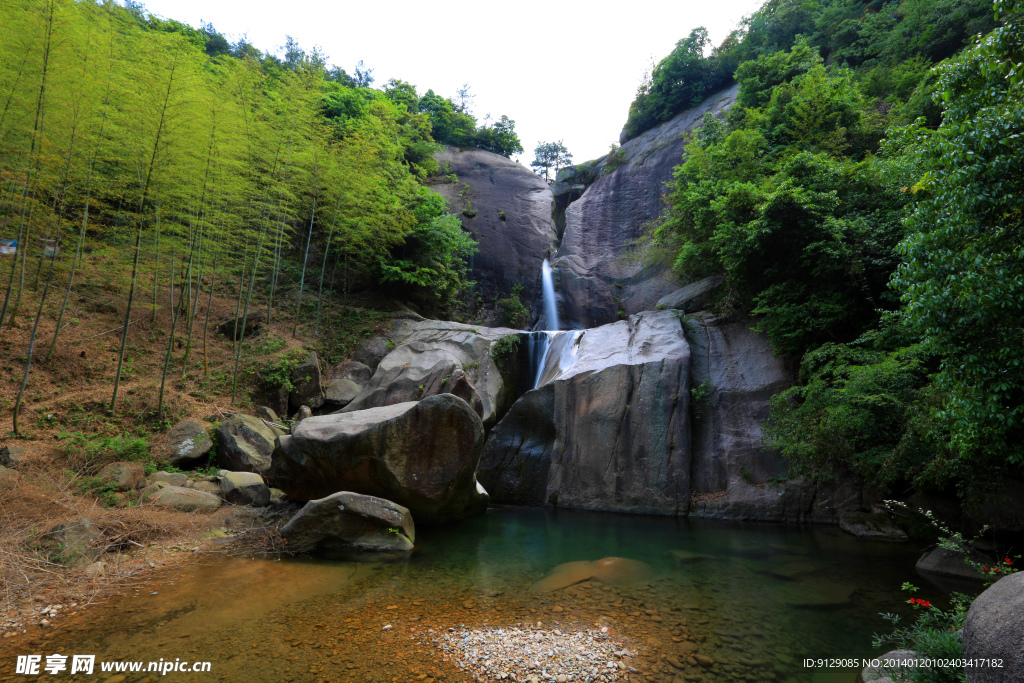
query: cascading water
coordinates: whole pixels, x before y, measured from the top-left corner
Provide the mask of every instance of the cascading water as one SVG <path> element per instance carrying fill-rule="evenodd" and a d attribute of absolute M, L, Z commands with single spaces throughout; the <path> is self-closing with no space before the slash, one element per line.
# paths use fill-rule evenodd
<path fill-rule="evenodd" d="M 542 316 L 537 323 L 540 329 L 532 332 L 529 339 L 529 352 L 532 382 L 531 389 L 537 388 L 545 378 L 549 379 L 558 373 L 559 368 L 564 368 L 578 347 L 576 343 L 582 332 L 561 333 L 551 265 L 546 258 L 542 265 Z M 555 355 L 551 356 L 554 349 Z"/>
<path fill-rule="evenodd" d="M 542 298 L 544 319 L 542 324 L 546 325 L 541 329 L 548 331 L 556 331 L 560 330 L 560 325 L 554 288 L 552 269 L 548 259 L 544 259 L 542 266 Z"/>

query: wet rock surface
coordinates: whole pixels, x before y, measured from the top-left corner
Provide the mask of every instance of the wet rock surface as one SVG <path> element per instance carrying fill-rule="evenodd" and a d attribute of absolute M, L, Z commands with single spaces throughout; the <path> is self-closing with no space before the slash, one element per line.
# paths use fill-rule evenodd
<path fill-rule="evenodd" d="M 573 341 L 575 354 L 570 349 L 567 367 L 554 370 L 552 380 L 521 397 L 490 434 L 480 466 L 480 480 L 497 502 L 528 505 L 552 504 L 575 508 L 673 514 L 686 510 L 689 499 L 690 448 L 687 421 L 690 350 L 678 319 L 669 312 L 646 312 L 625 321 L 585 331 Z"/>
<path fill-rule="evenodd" d="M 352 491 L 393 501 L 408 508 L 419 523 L 439 523 L 478 514 L 486 507 L 487 497 L 477 484 L 475 473 L 483 445 L 484 431 L 481 419 L 464 400 L 449 394 L 441 394 L 424 400 L 306 419 L 289 435 L 280 437 L 268 478 L 294 500 L 305 501 L 321 498 L 340 491 Z"/>

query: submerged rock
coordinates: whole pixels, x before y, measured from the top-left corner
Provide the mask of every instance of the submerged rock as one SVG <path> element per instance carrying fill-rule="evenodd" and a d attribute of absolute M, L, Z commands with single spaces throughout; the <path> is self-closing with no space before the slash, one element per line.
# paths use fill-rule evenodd
<path fill-rule="evenodd" d="M 1024 650 L 1021 646 L 1024 641 L 1024 573 L 1016 573 L 1001 579 L 981 593 L 970 606 L 963 628 L 962 637 L 965 658 L 977 660 L 1000 660 L 1002 667 L 978 666 L 965 668 L 969 683 L 1006 683 L 1024 680 Z"/>
<path fill-rule="evenodd" d="M 353 550 L 388 551 L 412 551 L 415 539 L 415 529 L 412 515 L 407 508 L 381 498 L 344 491 L 320 499 L 309 501 L 281 530 L 282 537 L 286 539 L 290 551 L 303 553 L 312 552 L 328 554 Z"/>
<path fill-rule="evenodd" d="M 596 580 L 606 585 L 627 585 L 649 579 L 653 573 L 651 567 L 645 563 L 624 558 L 608 557 L 595 561 L 579 561 L 565 563 L 557 566 L 545 577 L 533 585 L 532 589 L 536 592 L 552 592 L 588 580 Z"/>
<path fill-rule="evenodd" d="M 305 419 L 291 434 L 280 437 L 268 477 L 293 500 L 304 501 L 322 498 L 339 491 L 350 491 L 387 499 L 406 507 L 423 523 L 440 523 L 477 514 L 486 507 L 488 497 L 476 480 L 475 472 L 483 445 L 484 431 L 480 418 L 463 399 L 447 394 L 442 394 L 419 401 Z"/>
<path fill-rule="evenodd" d="M 246 471 L 265 472 L 270 466 L 270 462 L 275 446 L 275 439 L 284 432 L 267 426 L 260 418 L 236 413 L 219 424 L 216 429 L 218 463 L 226 469 L 233 471 Z"/>
<path fill-rule="evenodd" d="M 379 364 L 371 380 L 341 412 L 350 412 L 422 399 L 432 395 L 447 393 L 459 396 L 473 407 L 487 426 L 494 424 L 515 397 L 515 387 L 508 386 L 492 356 L 492 348 L 498 340 L 517 331 L 506 328 L 486 328 L 451 322 L 424 320 L 409 323 L 395 334 L 403 339 Z"/>
<path fill-rule="evenodd" d="M 527 505 L 553 504 L 576 508 L 664 514 L 685 513 L 689 499 L 690 446 L 687 419 L 690 391 L 689 378 L 690 350 L 677 317 L 668 312 L 644 312 L 625 321 L 577 333 L 569 333 L 573 346 L 561 355 L 566 364 L 550 370 L 548 383 L 523 395 L 491 432 L 481 461 L 479 477 L 496 502 Z"/>

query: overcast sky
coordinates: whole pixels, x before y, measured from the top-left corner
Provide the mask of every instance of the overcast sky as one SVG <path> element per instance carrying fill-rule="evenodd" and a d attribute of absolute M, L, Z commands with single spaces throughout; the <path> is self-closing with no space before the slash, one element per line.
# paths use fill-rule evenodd
<path fill-rule="evenodd" d="M 715 45 L 761 4 L 763 0 L 632 0 L 610 3 L 522 0 L 518 2 L 430 2 L 399 0 L 384 3 L 319 0 L 145 0 L 149 12 L 195 25 L 209 21 L 232 42 L 244 34 L 260 50 L 278 53 L 289 34 L 304 48 L 319 46 L 330 62 L 351 72 L 358 61 L 373 69 L 376 88 L 395 77 L 413 83 L 421 95 L 428 89 L 452 98 L 463 83 L 469 83 L 476 97 L 470 109 L 478 117 L 506 115 L 513 119 L 525 151 L 519 160 L 528 165 L 538 142 L 562 139 L 577 163 L 603 155 L 618 138 L 641 77 L 653 60 L 661 60 L 693 27 L 706 26 Z"/>

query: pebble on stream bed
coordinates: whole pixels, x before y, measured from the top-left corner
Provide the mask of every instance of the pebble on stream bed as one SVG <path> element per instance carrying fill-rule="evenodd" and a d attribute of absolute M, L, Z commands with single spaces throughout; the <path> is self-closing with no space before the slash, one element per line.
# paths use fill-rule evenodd
<path fill-rule="evenodd" d="M 537 683 L 588 683 L 629 680 L 628 673 L 636 670 L 629 666 L 629 659 L 637 655 L 637 651 L 628 649 L 624 644 L 609 635 L 607 627 L 599 629 L 562 630 L 523 625 L 509 628 L 452 628 L 446 633 L 429 632 L 421 635 L 422 642 L 432 643 L 451 658 L 461 669 L 484 681 L 513 681 Z"/>

